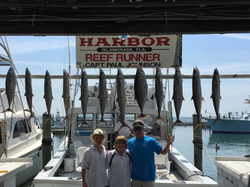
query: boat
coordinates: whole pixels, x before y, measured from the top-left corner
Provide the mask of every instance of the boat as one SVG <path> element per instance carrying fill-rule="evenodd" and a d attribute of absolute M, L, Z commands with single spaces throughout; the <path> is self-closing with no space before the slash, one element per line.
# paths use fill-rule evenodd
<path fill-rule="evenodd" d="M 213 124 L 216 118 L 217 117 L 208 116 L 210 117 L 204 117 L 204 118 L 208 123 L 213 133 L 250 133 L 250 113 L 245 111 L 240 119 L 238 116 L 231 116 L 229 112 L 229 114 L 228 117 L 224 116 L 223 115 L 222 119 L 225 123 L 221 122 L 223 121 L 218 121 L 214 124 Z"/>
<path fill-rule="evenodd" d="M 6 93 L 5 88 L 0 88 L 0 160 L 12 159 L 13 160 L 22 158 L 27 159 L 32 159 L 33 165 L 30 167 L 25 169 L 21 172 L 19 171 L 15 177 L 16 181 L 16 185 L 14 186 L 19 186 L 35 176 L 42 168 L 42 130 L 39 121 L 32 118 L 29 120 L 31 113 L 23 108 L 22 101 L 19 92 L 17 91 L 11 105 L 11 109 L 16 113 L 8 112 L 2 112 L 9 107 Z M 4 58 L 4 60 L 2 65 L 14 66 L 9 55 Z M 3 47 L 5 45 L 0 45 Z"/>
<path fill-rule="evenodd" d="M 87 109 L 87 121 L 91 126 L 85 125 L 81 126 L 83 119 L 82 109 L 79 107 L 73 107 L 68 109 L 68 116 L 72 120 L 71 129 L 71 141 L 67 135 L 57 150 L 45 167 L 38 174 L 34 179 L 33 182 L 34 187 L 42 187 L 47 186 L 60 187 L 75 186 L 82 187 L 81 172 L 81 163 L 83 152 L 93 143 L 90 139 L 89 136 L 97 127 L 100 128 L 108 134 L 108 138 L 103 144 L 107 150 L 112 150 L 115 137 L 114 126 L 118 120 L 118 116 L 120 113 L 118 105 L 116 102 L 116 82 L 111 83 L 110 81 L 108 89 L 108 98 L 105 110 L 104 119 L 107 123 L 107 125 L 103 123 L 96 126 L 97 122 L 101 119 L 101 112 L 99 106 L 98 91 L 98 86 L 88 86 L 89 96 L 89 101 Z M 217 186 L 217 183 L 198 169 L 192 164 L 177 150 L 172 146 L 168 155 L 155 155 L 155 161 L 157 169 L 156 176 L 156 187 L 167 186 L 191 186 L 202 187 Z M 147 102 L 144 109 L 144 113 L 152 119 L 143 119 L 146 125 L 145 134 L 154 138 L 162 145 L 166 146 L 166 138 L 167 132 L 170 132 L 170 125 L 160 120 L 155 123 L 154 122 L 158 115 L 156 104 L 156 100 L 154 97 L 154 87 L 149 88 L 148 97 L 149 102 Z M 137 103 L 134 101 L 133 94 L 134 89 L 132 84 L 126 84 L 125 89 L 128 100 L 126 104 L 126 118 L 132 123 L 140 114 L 140 110 Z M 166 106 L 164 103 L 163 109 L 161 111 L 161 117 L 166 120 L 170 116 L 169 111 L 165 110 Z"/>

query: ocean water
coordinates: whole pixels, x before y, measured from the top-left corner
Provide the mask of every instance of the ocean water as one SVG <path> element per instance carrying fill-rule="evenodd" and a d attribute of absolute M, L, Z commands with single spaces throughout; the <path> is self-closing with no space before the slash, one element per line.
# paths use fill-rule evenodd
<path fill-rule="evenodd" d="M 214 133 L 209 129 L 202 129 L 202 133 L 203 149 L 202 154 L 203 170 L 204 174 L 208 175 L 217 181 L 217 174 L 216 167 L 214 164 L 215 157 L 220 156 L 244 156 L 250 154 L 250 134 L 242 134 L 220 133 Z M 173 134 L 175 134 L 175 142 L 174 140 L 173 145 L 190 163 L 194 164 L 194 146 L 192 142 L 193 138 L 193 126 L 182 127 L 184 126 L 176 126 L 173 130 Z M 215 142 L 217 142 L 221 149 L 215 150 Z"/>
<path fill-rule="evenodd" d="M 211 177 L 217 182 L 217 174 L 216 167 L 214 164 L 215 157 L 220 156 L 241 156 L 250 155 L 250 134 L 236 134 L 218 133 L 214 133 L 209 129 L 203 129 L 202 131 L 203 149 L 202 153 L 203 167 L 203 173 Z M 174 140 L 173 145 L 190 163 L 194 164 L 194 146 L 192 142 L 193 138 L 193 127 L 191 126 L 183 127 L 185 126 L 176 126 L 173 130 L 173 134 L 175 134 L 175 142 Z M 54 134 L 53 139 L 53 147 L 52 156 L 56 152 L 64 137 L 62 134 Z M 180 118 L 185 122 L 192 122 L 192 117 Z M 28 187 L 32 186 L 32 179 L 25 184 L 21 187 Z M 221 149 L 215 150 L 215 142 L 217 142 Z"/>

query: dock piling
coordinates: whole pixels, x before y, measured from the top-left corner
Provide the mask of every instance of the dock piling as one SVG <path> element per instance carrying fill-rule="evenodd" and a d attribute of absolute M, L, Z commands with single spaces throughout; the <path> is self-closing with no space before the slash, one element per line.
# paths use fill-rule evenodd
<path fill-rule="evenodd" d="M 199 169 L 201 171 L 203 171 L 202 164 L 202 128 L 200 124 L 193 132 L 193 136 L 194 152 L 194 163 L 195 167 Z M 193 129 L 194 129 L 198 122 L 198 116 L 197 114 L 193 114 Z"/>
<path fill-rule="evenodd" d="M 51 157 L 51 152 L 52 148 L 51 143 L 52 145 L 51 132 L 51 120 L 49 120 L 45 123 L 44 124 L 45 120 L 49 117 L 49 115 L 44 113 L 43 116 L 43 137 L 42 141 L 43 151 L 43 167 L 50 161 Z"/>

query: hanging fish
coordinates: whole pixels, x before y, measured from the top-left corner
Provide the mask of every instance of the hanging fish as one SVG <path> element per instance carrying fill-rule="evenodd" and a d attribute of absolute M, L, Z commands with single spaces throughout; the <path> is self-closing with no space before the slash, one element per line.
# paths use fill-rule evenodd
<path fill-rule="evenodd" d="M 7 74 L 6 79 L 5 85 L 7 98 L 8 100 L 9 108 L 3 111 L 4 112 L 10 111 L 11 112 L 15 114 L 15 112 L 10 108 L 11 106 L 11 104 L 14 98 L 15 92 L 15 90 L 17 83 L 16 75 L 13 68 L 11 67 L 10 67 Z"/>
<path fill-rule="evenodd" d="M 200 74 L 199 70 L 196 66 L 193 70 L 192 85 L 192 87 L 193 95 L 191 99 L 193 100 L 197 115 L 198 115 L 198 121 L 195 127 L 194 126 L 194 130 L 200 125 L 204 125 L 202 126 L 207 127 L 201 121 L 201 112 L 202 100 L 204 100 L 204 97 L 203 99 L 201 89 Z"/>
<path fill-rule="evenodd" d="M 81 100 L 81 105 L 84 118 L 84 119 L 83 123 L 78 127 L 82 127 L 85 124 L 89 126 L 90 128 L 91 126 L 86 120 L 87 109 L 88 101 L 88 85 L 87 74 L 82 68 L 81 84 L 81 96 L 79 100 Z"/>
<path fill-rule="evenodd" d="M 125 87 L 125 83 L 124 76 L 121 70 L 122 69 L 118 69 L 117 74 L 116 84 L 117 100 L 119 106 L 121 119 L 122 120 L 122 124 L 120 128 L 119 127 L 118 132 L 124 127 L 126 127 L 130 129 L 131 130 L 132 130 L 130 126 L 125 123 L 126 106 L 126 102 Z"/>
<path fill-rule="evenodd" d="M 174 127 L 177 123 L 181 123 L 182 125 L 186 127 L 186 125 L 179 119 L 182 103 L 182 102 L 184 99 L 183 95 L 182 82 L 181 72 L 179 68 L 180 67 L 175 67 L 174 83 L 173 86 L 173 95 L 172 99 L 174 100 L 174 104 L 176 113 L 177 120 L 174 123 L 172 127 Z"/>
<path fill-rule="evenodd" d="M 32 90 L 32 85 L 31 74 L 28 68 L 26 68 L 25 79 L 25 92 L 24 96 L 26 96 L 26 100 L 29 108 L 29 110 L 31 114 L 28 121 L 30 121 L 31 118 L 36 118 L 34 119 L 38 120 L 36 116 L 33 114 L 32 109 L 32 97 L 34 96 Z"/>
<path fill-rule="evenodd" d="M 214 122 L 213 125 L 218 121 L 222 121 L 224 123 L 226 122 L 221 119 L 220 118 L 219 109 L 221 96 L 220 95 L 220 77 L 219 72 L 217 68 L 215 68 L 214 71 L 212 82 L 212 93 L 211 98 L 212 98 L 215 111 L 217 117 Z"/>
<path fill-rule="evenodd" d="M 97 126 L 102 122 L 106 124 L 107 125 L 108 125 L 106 121 L 104 119 L 104 115 L 106 106 L 106 102 L 108 98 L 107 87 L 106 83 L 107 83 L 105 74 L 103 70 L 101 69 L 100 68 L 99 83 L 99 97 L 98 95 L 100 107 L 101 113 L 101 120 L 97 123 L 96 127 Z"/>
<path fill-rule="evenodd" d="M 158 112 L 158 116 L 155 120 L 154 123 L 159 119 L 163 121 L 164 122 L 165 122 L 163 118 L 160 115 L 162 106 L 163 98 L 163 89 L 162 76 L 161 71 L 159 67 L 156 68 L 155 83 L 155 95 L 157 104 Z"/>
<path fill-rule="evenodd" d="M 70 94 L 69 81 L 69 77 L 70 77 L 67 71 L 64 68 L 63 73 L 63 94 L 62 96 L 64 101 L 65 113 L 66 115 L 63 121 L 64 122 L 66 120 L 70 121 L 72 123 L 71 119 L 68 116 L 68 110 L 70 102 Z"/>
<path fill-rule="evenodd" d="M 129 67 L 136 67 L 137 69 L 137 71 L 135 77 L 134 83 L 135 99 L 137 102 L 140 108 L 141 112 L 140 117 L 139 115 L 136 119 L 143 118 L 152 119 L 143 113 L 144 108 L 146 103 L 146 101 L 148 101 L 147 97 L 148 91 L 148 87 L 146 78 L 145 73 L 141 67 L 137 64 L 133 64 Z"/>
<path fill-rule="evenodd" d="M 44 97 L 47 109 L 48 116 L 50 116 L 45 120 L 44 124 L 45 123 L 50 119 L 54 121 L 55 122 L 53 118 L 52 118 L 50 113 L 51 111 L 52 99 L 54 99 L 52 95 L 52 91 L 51 80 L 50 75 L 47 69 L 46 71 L 44 85 Z"/>

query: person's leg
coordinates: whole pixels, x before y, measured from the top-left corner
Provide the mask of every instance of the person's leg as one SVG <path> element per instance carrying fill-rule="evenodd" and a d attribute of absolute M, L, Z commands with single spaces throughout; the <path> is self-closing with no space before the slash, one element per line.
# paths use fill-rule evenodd
<path fill-rule="evenodd" d="M 132 187 L 155 187 L 155 181 L 144 181 L 132 180 Z"/>
<path fill-rule="evenodd" d="M 142 181 L 134 180 L 132 180 L 132 187 L 143 187 Z"/>
<path fill-rule="evenodd" d="M 143 181 L 143 187 L 155 187 L 155 181 Z"/>

